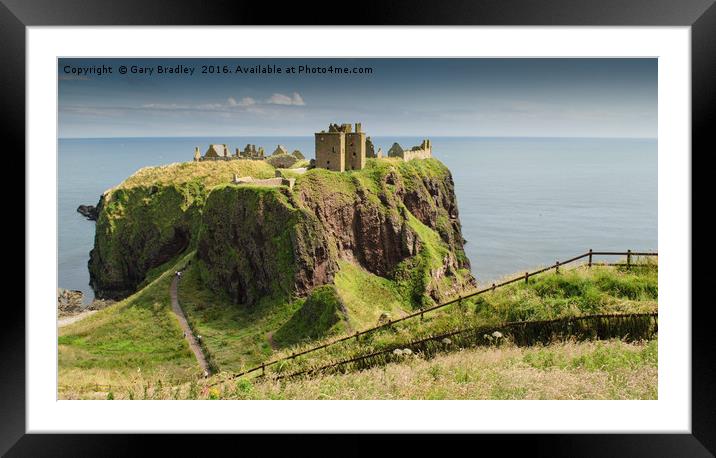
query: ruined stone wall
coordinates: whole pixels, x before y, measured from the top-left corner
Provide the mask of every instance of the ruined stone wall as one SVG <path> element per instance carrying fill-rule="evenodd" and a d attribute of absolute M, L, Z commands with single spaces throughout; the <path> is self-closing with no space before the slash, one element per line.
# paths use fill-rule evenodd
<path fill-rule="evenodd" d="M 316 167 L 325 168 L 333 171 L 344 172 L 346 167 L 345 158 L 345 134 L 338 132 L 322 132 L 315 135 Z"/>
<path fill-rule="evenodd" d="M 426 159 L 432 157 L 431 150 L 422 149 L 420 150 L 405 150 L 403 153 L 403 159 L 407 161 L 414 159 Z"/>

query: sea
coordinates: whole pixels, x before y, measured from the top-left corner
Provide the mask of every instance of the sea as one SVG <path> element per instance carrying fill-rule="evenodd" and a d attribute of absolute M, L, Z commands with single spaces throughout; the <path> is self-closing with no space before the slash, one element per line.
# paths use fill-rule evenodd
<path fill-rule="evenodd" d="M 658 250 L 657 139 L 593 138 L 550 138 L 432 137 L 434 156 L 450 168 L 453 175 L 466 252 L 478 282 L 484 284 L 575 256 L 591 249 L 597 251 Z M 58 287 L 83 291 L 86 303 L 93 299 L 87 264 L 94 241 L 95 224 L 75 211 L 80 204 L 96 205 L 103 191 L 118 184 L 139 168 L 191 160 L 196 146 L 203 152 L 210 143 L 228 144 L 231 151 L 250 143 L 263 146 L 269 154 L 280 144 L 289 150 L 300 149 L 308 158 L 313 157 L 314 137 L 183 137 L 179 138 L 123 138 L 59 139 L 58 153 Z M 377 137 L 371 137 L 375 147 L 387 151 L 395 141 L 406 147 L 421 144 L 418 137 Z"/>

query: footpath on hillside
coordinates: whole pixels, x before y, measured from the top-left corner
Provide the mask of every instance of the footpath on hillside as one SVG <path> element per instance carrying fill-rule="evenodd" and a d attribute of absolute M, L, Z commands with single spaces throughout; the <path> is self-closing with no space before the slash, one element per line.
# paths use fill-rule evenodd
<path fill-rule="evenodd" d="M 193 352 L 199 364 L 206 375 L 210 375 L 211 371 L 204 354 L 193 333 L 187 321 L 183 311 L 178 302 L 177 287 L 179 277 L 175 274 L 170 287 L 170 293 L 172 309 L 177 318 L 191 349 Z"/>

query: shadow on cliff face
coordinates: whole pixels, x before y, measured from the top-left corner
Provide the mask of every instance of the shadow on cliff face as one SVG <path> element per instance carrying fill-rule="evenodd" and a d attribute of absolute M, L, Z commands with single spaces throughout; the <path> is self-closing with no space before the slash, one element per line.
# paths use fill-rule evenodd
<path fill-rule="evenodd" d="M 115 267 L 110 267 L 107 263 L 100 259 L 96 249 L 91 250 L 88 264 L 90 271 L 90 284 L 98 298 L 106 299 L 119 300 L 133 294 L 146 279 L 149 271 L 164 264 L 182 254 L 189 246 L 192 234 L 185 228 L 179 227 L 174 229 L 174 236 L 167 242 L 163 244 L 158 243 L 159 231 L 154 228 L 142 233 L 142 237 L 127 245 L 135 247 L 140 256 L 126 258 L 122 266 L 122 274 L 117 281 L 107 281 L 106 279 L 117 277 L 112 273 Z M 98 281 L 97 269 L 101 269 L 103 281 Z"/>

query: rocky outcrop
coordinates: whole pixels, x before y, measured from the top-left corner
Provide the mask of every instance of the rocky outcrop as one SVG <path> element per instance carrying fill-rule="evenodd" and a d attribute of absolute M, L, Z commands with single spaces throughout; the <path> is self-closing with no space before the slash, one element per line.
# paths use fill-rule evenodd
<path fill-rule="evenodd" d="M 452 178 L 448 169 L 435 159 L 409 161 L 371 160 L 363 170 L 346 173 L 337 173 L 322 169 L 312 169 L 297 177 L 293 188 L 227 184 L 209 190 L 195 184 L 140 186 L 108 192 L 99 202 L 96 238 L 89 262 L 92 285 L 100 298 L 118 298 L 132 293 L 145 279 L 149 271 L 171 260 L 191 246 L 196 248 L 198 269 L 205 286 L 230 298 L 234 303 L 252 307 L 264 300 L 287 300 L 305 296 L 315 287 L 331 283 L 341 260 L 350 261 L 377 275 L 393 280 L 418 307 L 429 305 L 474 284 L 465 254 Z"/>
<path fill-rule="evenodd" d="M 250 306 L 256 304 L 262 299 L 287 298 L 293 295 L 306 295 L 313 287 L 331 282 L 337 269 L 335 256 L 330 256 L 328 242 L 317 218 L 309 212 L 294 206 L 291 202 L 290 193 L 285 189 L 232 186 L 219 189 L 211 193 L 204 208 L 202 228 L 197 247 L 197 258 L 205 268 L 204 282 L 210 289 L 227 293 L 233 302 Z"/>
<path fill-rule="evenodd" d="M 90 310 L 100 310 L 113 304 L 115 302 L 110 300 L 95 299 L 90 303 L 85 305 L 82 291 L 59 288 L 57 290 L 57 304 L 58 316 L 63 317 L 75 315 Z"/>
<path fill-rule="evenodd" d="M 395 280 L 413 300 L 416 306 L 429 305 L 474 284 L 464 252 L 452 178 L 448 169 L 435 160 L 394 163 L 373 162 L 362 172 L 338 173 L 316 168 L 298 178 L 293 191 L 226 187 L 212 192 L 205 207 L 197 256 L 205 269 L 205 282 L 213 289 L 226 292 L 238 304 L 253 305 L 261 298 L 303 296 L 313 287 L 331 282 L 340 259 L 355 262 L 374 274 Z"/>
<path fill-rule="evenodd" d="M 200 223 L 200 209 L 203 202 L 200 188 L 168 185 L 118 189 L 104 195 L 99 202 L 94 247 L 91 251 L 88 266 L 90 274 L 90 283 L 98 298 L 119 299 L 132 294 L 145 279 L 149 271 L 173 259 L 187 248 Z"/>
<path fill-rule="evenodd" d="M 77 212 L 81 214 L 91 221 L 96 221 L 98 216 L 98 212 L 96 207 L 92 205 L 81 205 L 77 208 Z"/>
<path fill-rule="evenodd" d="M 58 288 L 57 291 L 57 307 L 59 316 L 64 316 L 78 313 L 83 310 L 83 294 L 81 291 Z"/>

